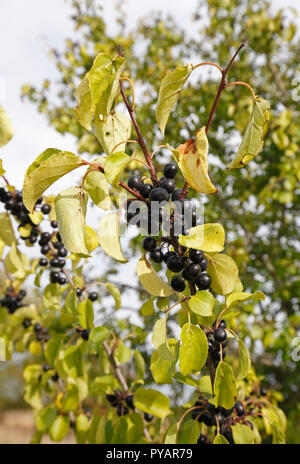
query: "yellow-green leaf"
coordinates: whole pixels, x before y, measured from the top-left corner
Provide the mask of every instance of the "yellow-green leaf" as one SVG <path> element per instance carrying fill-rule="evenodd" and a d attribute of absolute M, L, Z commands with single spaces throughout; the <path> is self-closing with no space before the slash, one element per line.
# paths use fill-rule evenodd
<path fill-rule="evenodd" d="M 222 225 L 217 223 L 207 223 L 191 228 L 188 235 L 179 235 L 179 242 L 181 245 L 200 250 L 207 252 L 219 252 L 224 249 L 225 235 L 224 229 Z"/>
<path fill-rule="evenodd" d="M 105 285 L 109 293 L 111 294 L 115 301 L 116 309 L 116 310 L 120 309 L 121 305 L 121 294 L 118 288 L 113 284 L 109 282 L 106 282 Z"/>
<path fill-rule="evenodd" d="M 151 295 L 156 296 L 164 297 L 169 296 L 175 291 L 170 287 L 159 277 L 145 257 L 144 256 L 139 259 L 137 266 L 137 274 L 142 285 Z"/>
<path fill-rule="evenodd" d="M 236 377 L 237 380 L 241 380 L 245 378 L 247 375 L 251 367 L 251 360 L 249 352 L 246 346 L 242 340 L 238 339 L 239 351 L 239 360 L 238 369 Z"/>
<path fill-rule="evenodd" d="M 99 246 L 99 244 L 97 234 L 95 230 L 91 227 L 87 225 L 85 225 L 84 236 L 84 241 L 87 249 L 89 253 L 90 253 Z"/>
<path fill-rule="evenodd" d="M 119 181 L 121 174 L 123 170 L 130 161 L 130 156 L 125 153 L 121 152 L 117 152 L 110 155 L 105 161 L 104 168 L 104 172 L 107 182 L 114 186 L 118 186 Z"/>
<path fill-rule="evenodd" d="M 217 434 L 214 439 L 213 444 L 229 444 L 229 443 L 226 438 L 222 435 L 221 434 Z"/>
<path fill-rule="evenodd" d="M 164 135 L 166 125 L 170 114 L 187 79 L 192 71 L 192 64 L 188 64 L 185 66 L 176 68 L 175 70 L 167 74 L 162 81 L 159 92 L 158 100 L 155 112 L 158 125 L 163 135 Z"/>
<path fill-rule="evenodd" d="M 215 299 L 212 294 L 204 290 L 200 290 L 196 294 L 192 296 L 188 302 L 189 307 L 194 313 L 203 317 L 209 317 L 213 314 L 212 313 L 215 303 Z"/>
<path fill-rule="evenodd" d="M 98 224 L 97 231 L 98 239 L 101 246 L 106 253 L 118 261 L 124 263 L 128 261 L 124 256 L 121 247 L 120 243 L 119 230 L 119 214 L 112 212 L 102 217 Z"/>
<path fill-rule="evenodd" d="M 9 213 L 5 212 L 1 213 L 0 214 L 0 239 L 6 244 L 10 246 L 14 242 L 16 241 L 14 231 Z"/>
<path fill-rule="evenodd" d="M 55 419 L 51 425 L 49 430 L 50 438 L 55 442 L 61 441 L 67 434 L 69 430 L 70 422 L 68 416 L 58 415 Z"/>
<path fill-rule="evenodd" d="M 236 155 L 233 161 L 229 165 L 227 169 L 241 168 L 251 161 L 260 151 L 263 145 L 264 127 L 270 118 L 269 110 L 270 106 L 269 102 L 256 96 L 253 106 L 251 117 Z"/>
<path fill-rule="evenodd" d="M 243 292 L 234 292 L 227 296 L 226 301 L 226 306 L 230 306 L 235 303 L 243 301 L 251 301 L 260 300 L 264 301 L 265 297 L 264 293 L 260 292 L 256 292 L 252 294 L 251 293 Z"/>
<path fill-rule="evenodd" d="M 110 210 L 112 204 L 109 195 L 109 187 L 106 179 L 104 173 L 100 172 L 101 171 L 90 170 L 85 179 L 84 187 L 87 192 L 95 205 L 100 208 L 106 210 Z"/>
<path fill-rule="evenodd" d="M 89 254 L 85 244 L 85 220 L 87 200 L 87 195 L 81 191 L 80 187 L 72 187 L 63 191 L 56 197 L 55 204 L 57 220 L 60 234 L 66 247 L 71 253 L 78 254 L 81 256 L 89 256 Z"/>
<path fill-rule="evenodd" d="M 208 153 L 208 141 L 204 126 L 196 133 L 196 139 L 190 139 L 182 145 L 178 147 L 179 159 L 178 163 L 183 175 L 191 187 L 200 193 L 209 194 L 215 193 L 218 191 L 212 183 L 208 173 L 208 163 L 207 159 Z"/>
<path fill-rule="evenodd" d="M 223 254 L 216 254 L 216 255 L 208 257 L 209 261 L 207 272 L 211 277 L 212 280 L 211 287 L 214 292 L 221 295 L 225 295 L 232 292 L 234 288 L 236 281 L 238 277 L 238 269 L 236 264 L 232 258 L 227 255 Z"/>
<path fill-rule="evenodd" d="M 200 371 L 206 361 L 208 352 L 208 344 L 207 339 L 204 333 L 201 328 L 195 325 L 187 323 L 183 327 L 181 333 L 181 342 L 179 358 L 179 366 L 180 372 L 184 375 L 192 374 L 192 373 Z"/>
<path fill-rule="evenodd" d="M 6 112 L 2 106 L 0 106 L 0 147 L 5 145 L 10 141 L 13 136 L 13 128 L 10 120 Z"/>
<path fill-rule="evenodd" d="M 216 399 L 216 406 L 221 406 L 227 409 L 231 409 L 235 403 L 236 395 L 237 397 L 236 382 L 231 366 L 223 361 L 221 361 L 218 365 L 215 376 L 214 387 L 214 391 Z"/>
<path fill-rule="evenodd" d="M 236 444 L 254 444 L 254 440 L 255 438 L 254 433 L 249 426 L 242 424 L 236 424 L 232 426 L 232 430 L 234 442 Z"/>
<path fill-rule="evenodd" d="M 28 169 L 25 174 L 23 190 L 23 201 L 27 209 L 31 212 L 33 212 L 36 202 L 43 192 L 57 180 L 66 174 L 83 165 L 82 158 L 73 154 L 74 153 L 58 151 L 58 154 L 56 149 L 48 149 L 40 155 Z"/>
<path fill-rule="evenodd" d="M 171 413 L 170 407 L 170 402 L 169 398 L 160 392 L 152 389 L 138 388 L 135 393 L 134 398 L 134 406 L 142 411 L 147 413 L 158 417 L 163 418 L 167 416 Z"/>

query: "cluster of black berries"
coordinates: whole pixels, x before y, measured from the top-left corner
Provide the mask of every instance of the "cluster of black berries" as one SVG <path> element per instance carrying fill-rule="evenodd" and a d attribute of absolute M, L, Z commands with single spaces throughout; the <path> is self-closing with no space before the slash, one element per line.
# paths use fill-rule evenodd
<path fill-rule="evenodd" d="M 1 306 L 6 307 L 9 313 L 12 314 L 19 308 L 25 305 L 22 302 L 23 298 L 27 295 L 25 290 L 20 290 L 18 294 L 15 291 L 12 287 L 8 287 L 6 291 L 5 296 L 0 301 Z"/>
<path fill-rule="evenodd" d="M 179 246 L 178 252 L 170 251 L 163 253 L 161 248 L 158 248 L 156 240 L 152 237 L 146 237 L 143 241 L 143 249 L 150 252 L 150 259 L 156 263 L 165 262 L 169 270 L 175 273 L 181 273 L 180 275 L 174 276 L 171 280 L 171 286 L 176 291 L 183 292 L 186 286 L 186 282 L 195 284 L 199 290 L 207 290 L 211 283 L 211 277 L 205 272 L 208 266 L 208 262 L 204 255 L 203 251 L 194 249 L 189 249 L 183 246 Z"/>
<path fill-rule="evenodd" d="M 37 341 L 42 341 L 47 342 L 50 340 L 50 336 L 48 332 L 48 329 L 44 327 L 39 323 L 35 323 L 33 327 L 33 328 L 36 338 Z M 23 320 L 23 327 L 24 325 L 24 321 L 26 320 Z"/>
<path fill-rule="evenodd" d="M 99 298 L 99 294 L 97 292 L 93 291 L 92 292 L 88 292 L 88 299 L 93 302 L 97 300 Z M 76 291 L 76 295 L 79 299 L 81 297 L 84 291 L 83 289 L 79 288 L 77 288 Z"/>
<path fill-rule="evenodd" d="M 225 329 L 226 327 L 226 320 L 221 320 L 216 328 L 215 324 L 213 327 L 214 328 L 213 332 L 208 334 L 208 346 L 209 354 L 214 363 L 214 367 L 217 367 L 221 359 L 221 348 L 222 350 L 222 359 L 226 358 L 226 352 L 224 349 L 227 345 L 228 342 L 227 337 L 227 333 Z"/>
<path fill-rule="evenodd" d="M 117 408 L 117 415 L 120 416 L 124 416 L 128 414 L 130 409 L 134 410 L 135 408 L 134 404 L 133 403 L 133 395 L 131 394 L 124 393 L 119 390 L 115 390 L 114 393 L 116 394 L 107 394 L 106 397 L 107 401 L 109 402 L 111 406 Z M 151 422 L 153 418 L 153 416 L 147 413 L 144 413 L 144 418 L 146 422 Z"/>
<path fill-rule="evenodd" d="M 43 267 L 47 267 L 49 263 L 51 269 L 50 274 L 50 279 L 51 283 L 59 283 L 60 285 L 64 285 L 68 282 L 65 273 L 64 275 L 63 269 L 66 263 L 65 259 L 64 259 L 67 255 L 67 249 L 65 248 L 60 235 L 58 231 L 55 231 L 52 235 L 48 232 L 43 232 L 38 243 L 40 246 L 40 252 L 45 256 L 40 259 L 39 264 Z M 52 220 L 51 225 L 53 228 L 57 228 L 57 222 Z"/>
<path fill-rule="evenodd" d="M 245 419 L 246 413 L 243 403 L 238 400 L 231 409 L 226 409 L 220 406 L 216 407 L 204 398 L 201 396 L 194 406 L 198 408 L 192 410 L 192 418 L 200 423 L 202 422 L 208 427 L 219 425 L 220 434 L 224 436 L 230 444 L 234 444 L 231 426 L 235 423 L 236 417 Z M 207 439 L 204 435 L 199 435 L 198 444 L 205 444 L 209 443 Z M 250 421 L 243 420 L 243 423 L 253 429 L 253 425 Z"/>
<path fill-rule="evenodd" d="M 196 226 L 197 222 L 197 212 L 193 208 L 191 202 L 185 198 L 181 198 L 182 193 L 182 189 L 176 189 L 175 178 L 178 171 L 177 165 L 173 163 L 167 163 L 163 169 L 164 176 L 156 182 L 154 186 L 143 181 L 141 177 L 136 175 L 131 176 L 128 180 L 128 186 L 132 189 L 137 191 L 145 200 L 145 202 L 138 201 L 132 199 L 127 202 L 126 221 L 146 229 L 150 235 L 159 235 L 162 230 L 171 235 L 186 234 L 188 228 Z M 168 211 L 163 207 L 170 199 L 173 203 L 168 206 L 173 206 L 172 211 Z M 134 221 L 132 220 L 138 216 L 138 220 Z M 158 208 L 156 203 L 159 202 Z"/>

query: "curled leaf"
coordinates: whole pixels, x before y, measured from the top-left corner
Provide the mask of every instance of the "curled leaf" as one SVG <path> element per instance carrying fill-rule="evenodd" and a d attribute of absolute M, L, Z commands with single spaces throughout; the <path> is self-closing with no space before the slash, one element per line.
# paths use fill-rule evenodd
<path fill-rule="evenodd" d="M 178 163 L 183 175 L 192 188 L 194 188 L 197 192 L 207 194 L 217 193 L 216 187 L 211 182 L 208 172 L 208 163 L 207 159 L 208 151 L 208 141 L 204 126 L 196 133 L 196 139 L 191 139 L 178 147 L 179 159 Z"/>
<path fill-rule="evenodd" d="M 264 126 L 269 121 L 270 115 L 269 111 L 270 107 L 269 102 L 256 96 L 253 106 L 251 117 L 244 134 L 237 153 L 233 161 L 227 167 L 227 169 L 241 168 L 250 162 L 260 151 L 263 145 Z"/>

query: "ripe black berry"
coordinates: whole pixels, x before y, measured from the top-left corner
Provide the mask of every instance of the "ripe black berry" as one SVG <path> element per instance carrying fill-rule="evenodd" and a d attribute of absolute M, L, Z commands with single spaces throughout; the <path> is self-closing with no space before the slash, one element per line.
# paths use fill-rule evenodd
<path fill-rule="evenodd" d="M 167 163 L 164 167 L 164 168 L 163 172 L 165 177 L 173 179 L 176 175 L 178 171 L 178 168 L 176 164 L 174 163 Z"/>
<path fill-rule="evenodd" d="M 45 258 L 40 258 L 39 262 L 40 266 L 44 266 L 43 267 L 48 265 L 48 260 Z"/>
<path fill-rule="evenodd" d="M 127 415 L 129 411 L 128 408 L 121 403 L 121 405 L 120 403 L 117 409 L 117 414 L 118 416 L 122 416 Z"/>
<path fill-rule="evenodd" d="M 156 201 L 160 202 L 164 201 L 168 201 L 169 197 L 169 194 L 167 190 L 161 187 L 157 187 L 157 188 L 152 189 L 149 196 L 151 202 L 152 201 Z"/>
<path fill-rule="evenodd" d="M 54 267 L 58 267 L 59 260 L 57 259 L 59 258 L 54 258 L 50 259 L 50 266 Z"/>
<path fill-rule="evenodd" d="M 59 380 L 59 376 L 56 372 L 51 378 L 54 382 L 57 382 Z"/>
<path fill-rule="evenodd" d="M 129 176 L 128 182 L 128 186 L 133 189 L 138 190 L 142 187 L 143 183 L 142 182 L 141 177 L 134 175 L 130 177 Z"/>
<path fill-rule="evenodd" d="M 200 445 L 206 444 L 206 439 L 205 435 L 201 434 L 200 435 L 197 441 L 197 444 Z"/>
<path fill-rule="evenodd" d="M 78 288 L 76 290 L 76 296 L 79 297 L 82 295 L 83 291 L 82 289 Z"/>
<path fill-rule="evenodd" d="M 25 318 L 22 322 L 23 327 L 26 329 L 30 327 L 31 325 L 31 319 L 27 318 Z"/>
<path fill-rule="evenodd" d="M 150 251 L 150 259 L 156 263 L 161 263 L 163 259 L 163 255 L 161 251 L 157 249 Z"/>
<path fill-rule="evenodd" d="M 182 278 L 178 277 L 174 277 L 171 281 L 171 286 L 175 291 L 182 292 L 185 290 L 185 282 Z"/>
<path fill-rule="evenodd" d="M 34 332 L 37 333 L 41 331 L 42 329 L 42 327 L 40 323 L 36 323 L 34 326 Z"/>
<path fill-rule="evenodd" d="M 106 397 L 107 401 L 114 407 L 116 407 L 118 403 L 117 401 L 117 397 L 116 396 L 111 394 L 107 394 Z"/>
<path fill-rule="evenodd" d="M 48 245 L 44 245 L 40 248 L 42 249 L 40 250 L 42 254 L 46 255 L 49 251 L 49 247 Z"/>
<path fill-rule="evenodd" d="M 43 232 L 41 235 L 40 244 L 45 244 L 49 242 L 50 238 L 51 238 L 49 233 L 47 232 Z"/>
<path fill-rule="evenodd" d="M 50 205 L 48 204 L 44 204 L 43 206 L 42 204 L 41 210 L 43 214 L 49 214 L 49 213 L 51 209 Z"/>
<path fill-rule="evenodd" d="M 58 226 L 58 225 L 57 221 L 53 220 L 52 222 L 51 220 L 51 227 L 53 228 L 57 228 Z"/>
<path fill-rule="evenodd" d="M 181 189 L 176 189 L 172 192 L 172 196 L 171 197 L 173 201 L 178 201 L 180 198 L 182 191 Z"/>
<path fill-rule="evenodd" d="M 144 413 L 144 418 L 146 422 L 151 422 L 153 418 L 153 416 L 147 413 Z"/>
<path fill-rule="evenodd" d="M 214 338 L 217 343 L 221 343 L 225 341 L 227 338 L 227 334 L 225 330 L 226 329 L 219 328 L 215 330 L 213 334 Z"/>
<path fill-rule="evenodd" d="M 50 370 L 51 368 L 48 364 L 44 364 L 43 367 L 44 372 L 46 372 Z"/>
<path fill-rule="evenodd" d="M 58 283 L 61 285 L 65 285 L 67 283 L 67 279 L 65 275 L 62 273 L 60 273 L 58 279 Z"/>
<path fill-rule="evenodd" d="M 204 254 L 202 250 L 190 249 L 189 254 L 190 259 L 195 263 L 200 264 L 200 263 L 203 259 L 205 257 Z"/>
<path fill-rule="evenodd" d="M 261 388 L 260 390 L 260 394 L 263 396 L 266 396 L 267 394 L 267 390 L 265 388 Z"/>
<path fill-rule="evenodd" d="M 245 412 L 244 407 L 242 403 L 243 402 L 237 401 L 234 406 L 234 408 L 236 412 L 237 416 L 242 416 L 244 413 Z"/>
<path fill-rule="evenodd" d="M 197 286 L 200 290 L 204 290 L 208 289 L 211 283 L 211 279 L 209 275 L 205 273 L 200 273 L 198 277 L 195 280 L 195 282 Z"/>
<path fill-rule="evenodd" d="M 90 331 L 89 329 L 85 329 L 81 331 L 81 337 L 82 339 L 87 341 L 89 338 Z"/>
<path fill-rule="evenodd" d="M 176 255 L 174 256 L 172 256 L 168 259 L 166 264 L 167 264 L 168 269 L 172 271 L 173 272 L 181 272 L 184 266 L 184 260 L 180 257 Z"/>
<path fill-rule="evenodd" d="M 97 292 L 91 292 L 88 294 L 88 298 L 93 302 L 97 300 L 99 295 L 98 294 Z"/>
<path fill-rule="evenodd" d="M 143 182 L 139 189 L 140 194 L 145 198 L 148 198 L 150 193 L 153 188 L 151 184 L 145 184 Z"/>
<path fill-rule="evenodd" d="M 144 250 L 147 251 L 153 251 L 156 247 L 156 240 L 152 237 L 145 237 L 142 244 Z"/>
<path fill-rule="evenodd" d="M 175 180 L 170 178 L 162 177 L 159 182 L 160 186 L 161 187 L 166 190 L 168 191 L 166 192 L 172 193 L 172 192 L 175 188 Z"/>
<path fill-rule="evenodd" d="M 204 257 L 199 264 L 200 264 L 202 272 L 203 271 L 205 271 L 206 270 L 208 266 L 208 262 L 206 258 Z"/>
<path fill-rule="evenodd" d="M 169 251 L 163 255 L 163 259 L 166 264 L 167 262 L 168 261 L 170 257 L 175 256 L 177 256 L 175 252 L 173 251 Z"/>
<path fill-rule="evenodd" d="M 193 263 L 187 266 L 185 270 L 188 277 L 192 280 L 197 278 L 201 272 L 201 268 L 199 264 Z"/>
<path fill-rule="evenodd" d="M 226 328 L 226 321 L 225 320 L 221 320 L 219 323 L 218 327 L 224 329 Z"/>
<path fill-rule="evenodd" d="M 55 271 L 52 271 L 50 274 L 50 279 L 51 283 L 57 283 L 59 279 L 59 272 Z"/>
<path fill-rule="evenodd" d="M 37 240 L 37 237 L 35 236 L 30 236 L 28 240 L 30 244 L 34 244 Z"/>
<path fill-rule="evenodd" d="M 61 257 L 66 257 L 67 255 L 67 249 L 63 247 L 60 247 L 57 252 L 58 256 Z"/>
<path fill-rule="evenodd" d="M 134 409 L 135 408 L 133 402 L 133 395 L 128 395 L 125 400 L 127 405 L 130 409 Z"/>

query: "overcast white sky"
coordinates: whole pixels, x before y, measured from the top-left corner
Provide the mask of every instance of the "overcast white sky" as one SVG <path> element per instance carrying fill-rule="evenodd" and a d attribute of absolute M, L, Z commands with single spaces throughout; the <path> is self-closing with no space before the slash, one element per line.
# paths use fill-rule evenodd
<path fill-rule="evenodd" d="M 13 0 L 5 1 L 1 0 L 0 8 L 0 104 L 4 106 L 12 121 L 15 131 L 15 136 L 7 146 L 1 149 L 0 154 L 3 158 L 8 177 L 20 187 L 26 167 L 41 151 L 50 146 L 74 151 L 75 147 L 72 138 L 67 136 L 62 137 L 47 125 L 45 118 L 38 114 L 34 106 L 20 101 L 20 89 L 23 83 L 34 83 L 38 84 L 46 77 L 52 79 L 56 76 L 55 68 L 46 54 L 46 44 L 58 47 L 62 46 L 65 37 L 74 35 L 72 23 L 69 19 L 70 11 L 69 3 L 62 0 L 41 1 L 37 0 Z M 197 4 L 197 0 L 182 1 L 176 0 L 169 1 L 165 0 L 127 0 L 127 9 L 132 25 L 137 18 L 152 10 L 161 10 L 172 13 L 180 25 L 191 31 L 191 25 L 190 18 Z M 113 24 L 112 20 L 114 10 L 112 1 L 105 1 L 105 15 L 109 25 Z M 299 0 L 286 0 L 284 4 L 299 8 Z M 270 0 L 275 8 L 283 4 L 280 0 Z"/>

